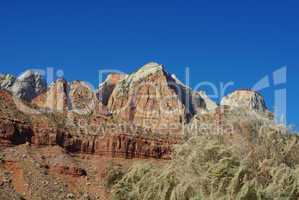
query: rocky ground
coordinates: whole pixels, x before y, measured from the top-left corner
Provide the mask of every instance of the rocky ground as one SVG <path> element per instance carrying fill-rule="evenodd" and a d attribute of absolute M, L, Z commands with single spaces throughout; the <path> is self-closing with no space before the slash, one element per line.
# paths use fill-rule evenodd
<path fill-rule="evenodd" d="M 23 199 L 33 200 L 46 199 L 80 199 L 84 200 L 93 199 L 100 199 L 102 200 L 109 199 L 109 190 L 105 185 L 105 178 L 107 174 L 107 167 L 112 163 L 125 169 L 138 160 L 130 160 L 118 158 L 104 157 L 92 155 L 72 155 L 68 153 L 60 147 L 56 146 L 50 147 L 33 147 L 28 144 L 7 148 L 1 150 L 0 179 L 0 200 Z M 168 161 L 160 161 L 162 163 Z"/>

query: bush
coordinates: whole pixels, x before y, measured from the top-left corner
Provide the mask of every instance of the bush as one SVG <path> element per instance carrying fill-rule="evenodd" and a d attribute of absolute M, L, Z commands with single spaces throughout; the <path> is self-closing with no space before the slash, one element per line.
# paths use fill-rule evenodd
<path fill-rule="evenodd" d="M 112 186 L 116 184 L 119 180 L 121 180 L 124 174 L 125 174 L 125 170 L 119 165 L 114 164 L 112 161 L 110 161 L 107 166 L 107 172 L 104 183 L 106 188 L 111 189 Z"/>

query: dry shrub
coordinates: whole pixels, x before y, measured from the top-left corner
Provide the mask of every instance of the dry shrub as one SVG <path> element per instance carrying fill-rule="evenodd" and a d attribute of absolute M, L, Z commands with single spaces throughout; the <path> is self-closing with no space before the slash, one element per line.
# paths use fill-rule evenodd
<path fill-rule="evenodd" d="M 247 115 L 239 117 L 235 122 L 231 117 L 226 119 L 237 127 L 232 136 L 207 134 L 193 136 L 185 143 L 175 147 L 172 161 L 167 165 L 162 168 L 148 163 L 142 163 L 131 167 L 121 180 L 113 187 L 112 195 L 114 200 L 199 200 L 203 199 L 208 200 L 220 199 L 227 200 L 253 200 L 257 199 L 278 200 L 284 199 L 293 200 L 299 199 L 299 142 L 298 135 L 292 133 L 284 127 L 276 125 L 268 119 Z"/>

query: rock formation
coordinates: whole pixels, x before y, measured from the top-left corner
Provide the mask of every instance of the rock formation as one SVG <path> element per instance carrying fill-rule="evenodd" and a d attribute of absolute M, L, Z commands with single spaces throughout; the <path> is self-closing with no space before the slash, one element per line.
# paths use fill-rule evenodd
<path fill-rule="evenodd" d="M 155 63 L 148 63 L 131 75 L 117 74 L 110 74 L 96 92 L 84 81 L 74 81 L 70 83 L 62 79 L 56 81 L 44 91 L 41 75 L 28 71 L 15 80 L 12 76 L 6 75 L 0 76 L 0 85 L 8 91 L 0 90 L 0 143 L 5 146 L 22 144 L 27 142 L 33 145 L 58 145 L 70 152 L 75 153 L 105 155 L 129 158 L 148 158 L 148 157 L 169 159 L 172 145 L 180 142 L 186 124 L 212 124 L 216 129 L 220 127 L 227 131 L 225 119 L 225 115 L 239 109 L 247 111 L 241 113 L 254 112 L 258 111 L 266 113 L 267 109 L 263 97 L 256 92 L 247 90 L 239 90 L 223 98 L 219 107 L 202 91 L 195 92 L 172 75 L 168 74 L 162 65 Z M 41 92 L 26 106 L 42 112 L 35 114 L 22 113 L 18 108 L 12 95 L 28 99 Z"/>
<path fill-rule="evenodd" d="M 59 145 L 68 151 L 73 153 L 92 154 L 114 157 L 133 158 L 151 158 L 170 159 L 171 148 L 174 144 L 179 142 L 180 138 L 150 138 L 149 135 L 143 134 L 147 131 L 140 129 L 136 129 L 137 131 L 123 129 L 123 133 L 121 129 L 99 129 L 98 132 L 87 131 L 79 126 L 76 121 L 83 118 L 75 118 L 65 123 L 65 115 L 57 113 L 51 114 L 42 114 L 29 116 L 17 110 L 17 108 L 10 93 L 0 89 L 0 142 L 1 146 L 10 146 L 28 143 L 37 146 L 48 146 Z M 88 122 L 96 128 L 106 123 L 110 119 L 99 118 L 97 122 L 97 114 L 88 117 L 84 115 L 85 122 Z M 10 102 L 6 104 L 3 102 Z"/>
<path fill-rule="evenodd" d="M 90 85 L 83 81 L 74 81 L 69 83 L 63 79 L 59 79 L 50 85 L 47 91 L 43 93 L 37 97 L 33 99 L 32 103 L 38 107 L 46 109 L 50 111 L 59 112 L 75 112 L 81 114 L 89 114 L 97 111 L 105 115 L 109 113 L 107 109 L 100 103 Z"/>
<path fill-rule="evenodd" d="M 195 92 L 195 95 L 199 95 L 203 100 L 205 103 L 206 111 L 209 112 L 213 112 L 218 106 L 214 101 L 209 98 L 207 94 L 203 91 L 198 91 L 200 92 Z"/>
<path fill-rule="evenodd" d="M 240 107 L 245 108 L 251 110 L 262 112 L 265 112 L 267 109 L 263 96 L 261 95 L 257 92 L 249 90 L 238 90 L 230 94 L 222 99 L 220 104 L 223 105 L 227 105 L 233 107 Z"/>
<path fill-rule="evenodd" d="M 127 77 L 129 75 L 117 73 L 113 73 L 113 74 L 108 75 L 105 81 L 99 85 L 99 88 L 97 92 L 98 99 L 105 105 L 107 105 L 110 97 L 114 89 L 119 82 Z"/>
<path fill-rule="evenodd" d="M 224 139 L 229 147 L 249 139 L 256 143 L 257 128 L 262 123 L 269 124 L 273 123 L 273 116 L 267 109 L 264 99 L 259 93 L 248 90 L 238 90 L 223 98 L 219 106 L 208 97 L 204 91 L 194 91 L 183 83 L 174 75 L 168 74 L 162 65 L 155 63 L 148 63 L 131 75 L 119 74 L 112 74 L 100 85 L 98 90 L 94 91 L 92 87 L 83 81 L 68 82 L 62 79 L 56 80 L 45 90 L 42 78 L 39 74 L 29 71 L 17 78 L 10 75 L 0 75 L 0 199 L 20 199 L 10 194 L 14 194 L 13 187 L 19 193 L 27 195 L 21 199 L 99 199 L 98 190 L 102 196 L 107 189 L 99 187 L 103 181 L 103 172 L 109 171 L 109 181 L 113 181 L 124 173 L 122 169 L 114 168 L 112 161 L 117 161 L 126 168 L 139 159 L 160 159 L 153 162 L 162 167 L 169 159 L 192 156 L 189 163 L 194 167 L 194 158 L 200 154 L 194 154 L 191 148 L 186 151 L 181 147 L 192 143 L 196 140 L 209 152 L 211 148 L 204 143 L 211 138 L 216 139 L 221 155 L 229 153 L 221 151 Z M 88 194 L 96 194 L 94 198 L 82 194 L 82 188 L 88 190 Z M 191 138 L 193 138 L 175 150 L 173 146 Z M 243 155 L 242 143 L 237 149 L 239 155 Z M 108 163 L 113 167 L 109 170 L 105 170 Z M 248 149 L 252 152 L 252 145 L 246 145 Z M 155 169 L 153 176 L 160 171 Z M 69 191 L 76 191 L 76 196 Z M 67 181 L 71 184 L 67 185 L 63 181 Z M 193 137 L 203 135 L 208 137 Z M 297 144 L 292 141 L 293 147 Z M 185 171 L 183 164 L 181 169 Z"/>
<path fill-rule="evenodd" d="M 124 120 L 150 129 L 160 133 L 181 134 L 183 124 L 189 121 L 195 114 L 201 110 L 207 110 L 206 105 L 203 98 L 199 94 L 195 95 L 189 88 L 185 86 L 173 76 L 172 76 L 165 71 L 163 65 L 151 62 L 145 65 L 136 72 L 130 75 L 118 83 L 111 96 L 108 103 L 108 109 L 111 111 L 117 116 Z"/>
<path fill-rule="evenodd" d="M 50 85 L 46 92 L 38 96 L 32 100 L 32 103 L 38 106 L 38 107 L 48 109 L 54 111 L 64 111 L 68 109 L 68 90 L 68 83 L 63 79 L 59 79 Z"/>
<path fill-rule="evenodd" d="M 30 101 L 35 97 L 43 92 L 46 88 L 46 83 L 41 74 L 30 70 L 29 70 L 27 71 L 26 71 L 18 77 L 16 79 L 14 76 L 10 75 L 9 74 L 0 76 L 0 89 L 5 89 L 12 92 L 15 96 L 24 100 L 29 101 Z"/>

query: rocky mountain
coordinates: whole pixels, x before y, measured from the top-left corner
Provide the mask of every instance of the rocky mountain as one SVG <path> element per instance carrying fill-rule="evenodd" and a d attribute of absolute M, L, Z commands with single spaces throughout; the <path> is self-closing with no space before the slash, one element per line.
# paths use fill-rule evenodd
<path fill-rule="evenodd" d="M 176 78 L 165 71 L 163 65 L 153 62 L 145 65 L 136 72 L 128 76 L 118 83 L 111 95 L 108 104 L 108 109 L 123 120 L 163 133 L 170 133 L 172 134 L 179 133 L 183 125 L 187 122 L 197 113 L 208 109 L 204 98 L 202 98 L 200 93 L 195 93 L 189 88 L 184 85 Z"/>
<path fill-rule="evenodd" d="M 183 156 L 174 149 L 175 146 L 188 145 L 185 141 L 191 141 L 193 147 L 192 138 L 203 137 L 197 141 L 204 145 L 209 142 L 200 142 L 214 137 L 214 142 L 226 141 L 226 148 L 242 140 L 244 133 L 250 139 L 255 138 L 256 128 L 263 122 L 274 125 L 264 99 L 259 93 L 248 90 L 238 90 L 223 98 L 219 106 L 208 97 L 204 91 L 194 91 L 183 83 L 174 75 L 167 73 L 163 65 L 152 62 L 142 66 L 139 70 L 129 75 L 116 73 L 109 75 L 95 92 L 88 83 L 81 81 L 68 82 L 62 78 L 57 80 L 45 88 L 42 76 L 30 71 L 17 78 L 10 75 L 0 75 L 0 199 L 18 199 L 21 192 L 26 199 L 39 199 L 51 191 L 51 199 L 85 199 L 99 199 L 98 192 L 107 199 L 107 188 L 100 188 L 108 176 L 108 185 L 115 185 L 122 178 L 125 173 L 120 166 L 106 167 L 112 160 L 129 167 L 134 165 L 140 159 L 155 159 L 150 161 L 158 169 L 174 157 L 179 158 Z M 131 184 L 130 174 L 138 175 L 147 171 L 148 167 L 137 168 L 135 172 L 133 167 L 120 183 Z M 218 146 L 214 148 L 207 146 L 204 150 L 212 154 L 217 151 L 226 155 Z M 196 155 L 188 149 L 187 156 L 193 156 L 197 159 L 202 150 L 197 148 Z M 24 106 L 38 112 L 28 112 L 20 108 L 20 104 Z M 122 186 L 116 185 L 117 194 L 123 194 Z M 224 168 L 220 168 L 210 173 L 216 175 Z M 160 180 L 170 177 L 174 174 L 166 172 L 166 176 Z M 159 170 L 152 172 L 153 177 L 157 177 Z M 175 169 L 175 164 L 166 169 Z M 198 165 L 190 161 L 189 165 Z M 240 151 L 241 146 L 235 148 Z M 181 165 L 185 162 L 177 161 Z M 141 189 L 145 186 L 141 183 Z"/>
<path fill-rule="evenodd" d="M 58 145 L 72 152 L 118 155 L 125 157 L 146 157 L 169 158 L 171 150 L 171 145 L 179 142 L 184 125 L 195 115 L 213 110 L 217 106 L 202 92 L 194 92 L 182 83 L 174 76 L 167 73 L 162 65 L 155 63 L 148 63 L 136 72 L 130 75 L 120 74 L 110 74 L 97 91 L 93 91 L 91 87 L 84 81 L 67 82 L 61 78 L 52 83 L 46 90 L 42 90 L 42 77 L 32 72 L 26 72 L 15 80 L 9 81 L 11 76 L 2 76 L 2 86 L 11 87 L 12 94 L 1 90 L 2 101 L 5 106 L 0 109 L 3 120 L 1 124 L 2 133 L 1 142 L 8 145 L 21 144 L 27 142 L 36 145 Z M 41 113 L 32 115 L 27 113 L 19 112 L 13 96 L 20 97 L 14 94 L 21 94 L 26 99 L 30 99 L 26 92 L 37 94 L 37 90 L 39 94 L 30 103 L 24 104 L 33 109 L 37 109 Z M 16 92 L 17 85 L 24 89 L 21 93 Z M 26 90 L 29 82 L 36 85 L 30 89 Z M 163 125 L 170 125 L 170 127 L 163 127 Z M 27 81 L 22 84 L 20 80 Z M 171 137 L 165 136 L 167 132 Z M 123 107 L 126 103 L 129 107 Z"/>
<path fill-rule="evenodd" d="M 13 76 L 8 74 L 0 76 L 0 89 L 5 89 L 11 92 L 17 97 L 27 101 L 30 101 L 35 97 L 43 92 L 46 88 L 46 83 L 43 77 L 40 73 L 29 70 L 28 70 L 16 78 Z"/>

